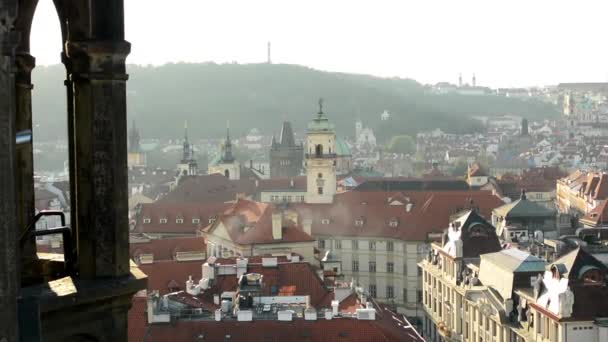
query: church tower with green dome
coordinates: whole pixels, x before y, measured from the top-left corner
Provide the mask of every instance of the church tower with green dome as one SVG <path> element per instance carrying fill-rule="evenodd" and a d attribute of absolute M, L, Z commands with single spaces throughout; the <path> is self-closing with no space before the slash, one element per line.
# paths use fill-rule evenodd
<path fill-rule="evenodd" d="M 307 188 L 306 203 L 332 203 L 337 190 L 336 167 L 337 158 L 336 147 L 336 135 L 334 125 L 330 123 L 327 117 L 323 111 L 323 101 L 319 99 L 319 111 L 316 117 L 308 125 L 306 153 L 305 157 L 307 181 Z"/>

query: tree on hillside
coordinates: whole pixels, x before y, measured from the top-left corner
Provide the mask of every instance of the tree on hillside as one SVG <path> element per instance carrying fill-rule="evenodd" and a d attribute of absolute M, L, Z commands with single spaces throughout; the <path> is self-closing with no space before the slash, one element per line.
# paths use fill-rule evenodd
<path fill-rule="evenodd" d="M 407 135 L 400 135 L 392 137 L 388 146 L 388 149 L 390 152 L 404 154 L 411 154 L 415 152 L 415 141 L 411 136 Z"/>

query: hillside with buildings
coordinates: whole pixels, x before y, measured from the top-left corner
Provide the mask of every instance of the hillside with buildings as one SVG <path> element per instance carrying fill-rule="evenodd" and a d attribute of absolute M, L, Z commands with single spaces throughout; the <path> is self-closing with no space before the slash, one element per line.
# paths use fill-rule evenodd
<path fill-rule="evenodd" d="M 366 122 L 376 131 L 380 141 L 385 141 L 395 134 L 414 134 L 420 131 L 439 128 L 448 133 L 470 133 L 482 130 L 482 125 L 470 118 L 477 116 L 492 116 L 508 114 L 535 119 L 551 118 L 558 115 L 557 109 L 551 104 L 531 98 L 511 97 L 483 87 L 464 86 L 450 90 L 439 86 L 424 86 L 411 79 L 381 78 L 365 75 L 325 72 L 301 66 L 280 64 L 189 64 L 165 64 L 159 67 L 129 66 L 128 108 L 129 118 L 137 120 L 146 137 L 168 138 L 181 135 L 182 122 L 187 119 L 197 138 L 220 137 L 228 120 L 235 134 L 243 134 L 253 127 L 257 127 L 263 134 L 272 134 L 281 120 L 288 119 L 298 128 L 304 125 L 310 112 L 315 110 L 316 99 L 323 96 L 340 135 L 352 136 L 354 120 L 358 118 Z M 39 66 L 33 72 L 34 93 L 33 97 L 35 134 L 38 139 L 55 139 L 65 131 L 65 102 L 56 100 L 63 98 L 65 72 L 63 66 Z M 389 120 L 381 114 L 386 111 L 390 114 Z"/>

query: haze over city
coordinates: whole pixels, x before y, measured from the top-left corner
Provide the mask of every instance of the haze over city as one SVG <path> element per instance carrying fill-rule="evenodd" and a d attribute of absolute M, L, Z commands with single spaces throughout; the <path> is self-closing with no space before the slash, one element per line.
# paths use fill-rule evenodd
<path fill-rule="evenodd" d="M 468 83 L 474 72 L 479 84 L 492 87 L 512 87 L 550 85 L 562 82 L 591 82 L 606 81 L 608 74 L 608 46 L 604 43 L 605 15 L 608 11 L 608 1 L 468 1 L 300 1 L 221 1 L 173 0 L 170 7 L 165 0 L 126 0 L 125 5 L 125 23 L 126 39 L 134 43 L 127 63 L 160 65 L 169 62 L 218 62 L 256 63 L 266 61 L 266 43 L 272 41 L 272 62 L 303 65 L 322 70 L 370 74 L 386 77 L 408 77 L 423 83 L 455 82 L 460 72 Z M 60 31 L 52 1 L 40 1 L 32 29 L 32 49 L 38 65 L 59 64 Z"/>
<path fill-rule="evenodd" d="M 604 40 L 608 1 L 518 0 L 321 1 L 249 0 L 0 0 L 0 342 L 110 341 L 115 342 L 219 341 L 488 342 L 608 342 L 608 46 Z"/>

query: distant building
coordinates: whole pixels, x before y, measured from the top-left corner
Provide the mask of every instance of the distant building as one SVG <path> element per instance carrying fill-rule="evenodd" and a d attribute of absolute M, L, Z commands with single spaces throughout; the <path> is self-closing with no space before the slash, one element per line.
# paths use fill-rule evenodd
<path fill-rule="evenodd" d="M 351 149 L 346 141 L 340 137 L 336 137 L 336 175 L 343 175 L 348 174 L 354 169 Z"/>
<path fill-rule="evenodd" d="M 128 160 L 127 158 L 129 168 L 138 167 L 146 167 L 146 154 L 142 151 L 140 143 L 140 134 L 136 126 L 135 121 L 133 121 L 131 128 L 129 131 L 128 142 Z"/>
<path fill-rule="evenodd" d="M 325 268 L 333 265 L 331 260 L 322 261 L 322 267 L 302 261 L 299 255 L 290 253 L 286 255 L 267 255 L 245 258 L 239 257 L 223 258 L 211 257 L 205 262 L 182 262 L 172 261 L 141 265 L 142 270 L 148 275 L 148 291 L 139 293 L 133 300 L 133 306 L 129 314 L 129 341 L 231 341 L 235 342 L 256 341 L 339 341 L 343 340 L 401 342 L 423 342 L 424 340 L 405 316 L 396 312 L 394 308 L 376 302 L 364 288 L 356 286 L 352 281 L 335 281 L 335 270 Z"/>
<path fill-rule="evenodd" d="M 577 214 L 582 216 L 588 213 L 599 205 L 602 200 L 608 199 L 608 174 L 601 172 L 596 172 L 577 170 L 566 177 L 562 178 L 557 181 L 557 204 L 560 212 L 565 213 Z"/>
<path fill-rule="evenodd" d="M 246 148 L 250 150 L 258 150 L 262 148 L 263 146 L 263 142 L 264 138 L 261 134 L 259 130 L 256 128 L 252 128 L 245 137 L 244 142 L 243 140 L 242 145 Z"/>
<path fill-rule="evenodd" d="M 542 241 L 544 237 L 550 237 L 555 238 L 558 234 L 556 221 L 557 215 L 556 210 L 548 208 L 535 202 L 528 200 L 526 194 L 525 190 L 522 189 L 521 198 L 513 202 L 504 205 L 493 210 L 492 217 L 492 222 L 496 226 L 497 234 L 504 240 L 508 242 L 516 242 L 527 241 L 534 238 L 538 238 Z M 541 234 L 536 237 L 535 234 Z"/>
<path fill-rule="evenodd" d="M 225 141 L 221 148 L 220 152 L 213 161 L 209 163 L 208 169 L 208 173 L 211 174 L 219 173 L 232 180 L 236 180 L 240 179 L 241 175 L 241 167 L 239 162 L 235 158 L 233 154 L 232 145 L 229 129 L 228 128 Z"/>
<path fill-rule="evenodd" d="M 486 170 L 477 162 L 475 162 L 467 168 L 467 183 L 472 187 L 480 187 L 485 185 L 488 183 L 490 176 Z"/>
<path fill-rule="evenodd" d="M 311 235 L 312 222 L 298 220 L 299 216 L 296 212 L 285 210 L 280 205 L 274 206 L 269 204 L 241 199 L 228 209 L 211 224 L 202 230 L 202 234 L 206 239 L 208 255 L 218 257 L 251 256 L 275 253 L 288 254 L 292 252 L 299 254 L 308 262 L 314 262 L 314 250 L 317 242 Z"/>
<path fill-rule="evenodd" d="M 356 127 L 356 135 L 355 140 L 357 146 L 365 147 L 366 146 L 373 149 L 377 146 L 376 138 L 374 133 L 372 129 L 368 127 L 364 127 L 361 120 L 357 120 L 355 125 Z"/>
<path fill-rule="evenodd" d="M 503 341 L 518 342 L 549 341 L 553 342 L 582 341 L 599 342 L 608 340 L 608 301 L 604 300 L 608 293 L 606 281 L 607 267 L 582 249 L 578 248 L 549 264 L 538 257 L 516 248 L 501 249 L 492 226 L 487 223 L 460 218 L 453 222 L 441 244 L 434 244 L 425 261 L 418 263 L 422 270 L 423 303 L 426 315 L 423 330 L 427 341 Z"/>
<path fill-rule="evenodd" d="M 198 174 L 198 165 L 196 160 L 194 156 L 194 147 L 189 143 L 188 137 L 187 122 L 184 125 L 184 140 L 183 145 L 182 158 L 180 162 L 177 167 L 178 171 L 178 177 L 187 176 L 192 176 Z"/>
<path fill-rule="evenodd" d="M 386 110 L 384 110 L 380 117 L 381 119 L 381 121 L 387 121 L 391 118 L 391 114 Z"/>
<path fill-rule="evenodd" d="M 322 100 L 319 100 L 319 111 L 316 117 L 308 125 L 306 163 L 307 187 L 306 203 L 332 203 L 337 190 L 336 166 L 337 164 L 336 139 L 336 135 L 333 122 L 331 124 L 323 111 Z"/>
<path fill-rule="evenodd" d="M 285 121 L 282 126 L 278 143 L 273 135 L 273 137 L 269 153 L 270 165 L 270 178 L 286 178 L 299 176 L 303 170 L 303 162 L 304 148 L 302 143 L 296 144 L 292 127 L 290 122 Z"/>

